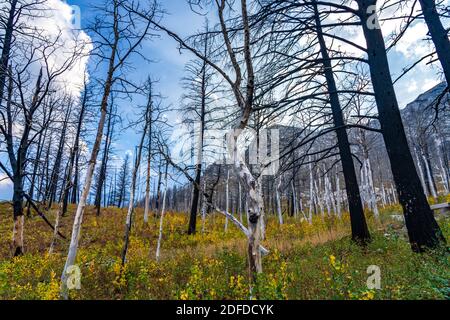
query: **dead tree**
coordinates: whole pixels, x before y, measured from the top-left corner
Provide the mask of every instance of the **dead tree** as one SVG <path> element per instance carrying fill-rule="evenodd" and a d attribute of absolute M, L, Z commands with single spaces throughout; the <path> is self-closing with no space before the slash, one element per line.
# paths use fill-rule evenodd
<path fill-rule="evenodd" d="M 151 82 L 148 89 L 149 91 L 147 95 L 147 104 L 143 112 L 143 114 L 137 121 L 132 124 L 133 127 L 140 123 L 143 123 L 140 140 L 135 157 L 135 161 L 131 179 L 130 197 L 129 201 L 126 221 L 125 226 L 124 245 L 122 253 L 122 266 L 124 266 L 126 262 L 126 257 L 128 249 L 129 242 L 129 238 L 131 230 L 133 218 L 133 214 L 135 202 L 135 194 L 136 190 L 137 178 L 141 161 L 144 144 L 150 125 L 151 127 L 152 115 L 153 100 L 151 89 L 152 91 Z M 167 168 L 166 170 L 166 181 L 167 179 Z M 166 182 L 166 191 L 167 189 L 167 180 Z"/>
<path fill-rule="evenodd" d="M 114 115 L 113 100 L 111 97 L 110 109 L 107 122 L 106 134 L 106 138 L 104 144 L 103 154 L 98 176 L 98 180 L 96 186 L 95 201 L 96 215 L 99 216 L 101 207 L 102 199 L 103 188 L 106 182 L 107 174 L 107 169 L 112 140 L 112 138 L 114 131 L 114 119 L 113 121 Z"/>
<path fill-rule="evenodd" d="M 433 42 L 435 46 L 437 55 L 443 69 L 447 84 L 447 89 L 450 85 L 450 41 L 448 35 L 448 30 L 445 29 L 440 19 L 436 4 L 436 0 L 419 0 L 420 4 L 422 8 L 423 15 Z"/>
<path fill-rule="evenodd" d="M 92 54 L 107 64 L 107 69 L 106 76 L 103 82 L 103 92 L 100 107 L 100 116 L 97 132 L 88 166 L 84 185 L 75 216 L 71 240 L 67 257 L 61 279 L 61 294 L 63 298 L 68 299 L 67 277 L 68 277 L 67 271 L 75 262 L 84 211 L 90 191 L 91 185 L 96 163 L 102 140 L 103 131 L 106 119 L 108 102 L 114 83 L 123 84 L 128 83 L 125 79 L 121 77 L 120 72 L 128 61 L 129 57 L 137 53 L 143 41 L 150 37 L 151 23 L 142 19 L 127 8 L 127 4 L 123 1 L 119 0 L 107 0 L 103 6 L 97 8 L 98 12 L 103 12 L 103 17 L 97 17 L 91 29 L 92 33 L 98 35 L 94 41 L 95 47 Z M 155 19 L 158 11 L 156 3 L 152 2 L 144 11 L 146 16 Z"/>
<path fill-rule="evenodd" d="M 229 86 L 239 112 L 239 117 L 228 137 L 228 148 L 235 171 L 248 196 L 249 225 L 247 229 L 233 216 L 227 212 L 219 211 L 224 214 L 235 224 L 244 231 L 248 239 L 248 251 L 249 275 L 252 282 L 257 281 L 257 274 L 262 272 L 261 250 L 260 243 L 260 219 L 263 206 L 263 201 L 257 181 L 251 173 L 239 151 L 237 141 L 241 133 L 247 126 L 254 108 L 255 86 L 255 78 L 251 45 L 252 41 L 250 33 L 250 27 L 247 4 L 247 0 L 241 0 L 240 4 L 238 20 L 241 26 L 243 43 L 241 45 L 243 59 L 242 65 L 236 55 L 226 17 L 226 10 L 230 9 L 226 0 L 216 1 L 216 10 L 219 21 L 219 31 L 215 34 L 220 34 L 225 45 L 225 55 L 232 68 L 234 75 L 234 79 L 221 67 L 206 57 L 194 47 L 175 33 L 164 27 L 157 21 L 153 19 L 147 19 L 156 27 L 166 33 L 179 43 L 181 48 L 191 51 L 195 56 L 204 61 L 220 75 Z M 140 17 L 146 17 L 141 12 Z M 242 69 L 245 68 L 245 75 Z"/>
<path fill-rule="evenodd" d="M 392 172 L 399 196 L 399 200 L 403 208 L 406 225 L 412 249 L 418 252 L 422 251 L 426 248 L 434 248 L 446 242 L 431 210 L 426 198 L 410 152 L 401 118 L 387 58 L 384 40 L 381 30 L 370 23 L 374 13 L 368 8 L 376 6 L 376 0 L 358 0 L 358 11 L 348 8 L 348 11 L 353 12 L 360 18 L 367 45 L 368 60 L 375 97 L 379 113 L 379 119 L 390 162 Z"/>
<path fill-rule="evenodd" d="M 318 39 L 327 86 L 329 94 L 334 124 L 338 141 L 338 145 L 341 161 L 349 206 L 352 234 L 352 239 L 358 242 L 365 243 L 370 240 L 370 236 L 364 214 L 364 210 L 362 204 L 350 146 L 346 130 L 336 84 L 330 58 L 323 34 L 321 24 L 321 19 L 316 0 L 314 0 L 314 13 Z"/>

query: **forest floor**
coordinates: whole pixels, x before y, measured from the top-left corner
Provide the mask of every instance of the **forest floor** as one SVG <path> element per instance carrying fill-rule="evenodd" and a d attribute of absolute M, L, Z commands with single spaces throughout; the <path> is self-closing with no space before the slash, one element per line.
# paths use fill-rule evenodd
<path fill-rule="evenodd" d="M 450 299 L 450 256 L 442 251 L 416 254 L 411 251 L 402 223 L 390 216 L 402 213 L 399 205 L 382 209 L 378 221 L 368 212 L 368 223 L 374 240 L 363 249 L 350 241 L 349 218 L 346 214 L 341 220 L 334 217 L 316 217 L 313 224 L 288 217 L 283 225 L 279 225 L 275 217 L 268 217 L 266 239 L 263 243 L 271 252 L 262 259 L 264 272 L 258 280 L 257 291 L 261 299 Z M 207 218 L 204 232 L 202 232 L 202 220 L 198 220 L 198 233 L 192 237 L 186 234 L 188 218 L 186 214 L 170 212 L 165 217 L 160 262 L 155 261 L 155 254 L 160 220 L 152 216 L 147 224 L 143 223 L 143 211 L 137 208 L 131 237 L 126 268 L 122 272 L 120 258 L 123 243 L 124 225 L 126 211 L 115 208 L 103 208 L 100 217 L 95 216 L 94 209 L 89 207 L 86 212 L 81 233 L 80 249 L 76 260 L 81 272 L 81 289 L 70 291 L 71 299 L 249 299 L 249 293 L 247 277 L 246 242 L 244 236 L 232 223 L 228 223 L 228 231 L 224 231 L 224 216 L 212 215 Z M 47 254 L 53 232 L 38 215 L 25 220 L 25 255 L 11 259 L 10 243 L 12 227 L 12 207 L 3 202 L 0 206 L 0 299 L 59 299 L 59 281 L 65 260 L 68 246 L 68 240 L 59 240 L 54 254 Z M 372 265 L 379 266 L 381 273 L 381 289 L 367 289 L 368 267 Z M 70 239 L 74 207 L 70 207 L 68 216 L 63 219 L 61 232 Z M 450 218 L 441 216 L 438 221 L 449 243 L 450 240 Z M 49 210 L 48 216 L 53 222 L 55 210 Z"/>

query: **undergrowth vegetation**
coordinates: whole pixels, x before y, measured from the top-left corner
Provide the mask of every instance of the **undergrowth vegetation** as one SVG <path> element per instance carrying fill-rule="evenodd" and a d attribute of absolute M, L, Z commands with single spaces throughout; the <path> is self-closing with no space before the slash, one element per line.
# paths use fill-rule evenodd
<path fill-rule="evenodd" d="M 81 289 L 69 292 L 72 299 L 247 299 L 251 298 L 274 299 L 450 299 L 450 263 L 448 254 L 443 251 L 416 254 L 411 251 L 401 222 L 390 217 L 402 211 L 398 206 L 381 209 L 380 219 L 376 220 L 369 211 L 367 215 L 373 241 L 363 248 L 351 243 L 348 214 L 341 218 L 316 216 L 312 225 L 300 218 L 286 217 L 284 225 L 280 226 L 275 217 L 268 217 L 266 238 L 263 243 L 271 252 L 262 259 L 264 272 L 259 278 L 256 287 L 251 294 L 249 290 L 246 255 L 246 240 L 240 230 L 229 224 L 228 232 L 224 232 L 224 217 L 217 215 L 208 216 L 203 233 L 200 219 L 198 232 L 195 236 L 186 235 L 187 214 L 169 212 L 165 218 L 160 262 L 154 260 L 160 219 L 154 217 L 144 224 L 142 210 L 137 208 L 125 270 L 121 268 L 120 255 L 122 247 L 126 211 L 115 208 L 104 208 L 99 217 L 95 216 L 93 208 L 88 208 L 83 224 L 80 248 L 77 258 L 77 264 L 81 271 Z M 0 299 L 59 299 L 60 278 L 66 256 L 68 241 L 60 239 L 54 254 L 47 254 L 53 233 L 37 215 L 25 220 L 25 255 L 12 259 L 9 245 L 12 227 L 11 210 L 9 204 L 0 204 Z M 366 270 L 372 265 L 379 266 L 381 273 L 381 289 L 368 290 L 366 282 L 369 275 Z M 74 208 L 70 208 L 70 213 L 63 220 L 61 232 L 69 239 Z M 450 234 L 450 218 L 440 218 L 439 223 L 448 241 Z M 53 219 L 54 211 L 49 211 L 48 216 Z"/>

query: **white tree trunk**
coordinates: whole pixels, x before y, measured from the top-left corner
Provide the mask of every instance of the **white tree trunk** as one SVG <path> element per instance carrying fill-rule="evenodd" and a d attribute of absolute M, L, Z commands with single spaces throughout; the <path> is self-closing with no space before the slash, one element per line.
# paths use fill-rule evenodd
<path fill-rule="evenodd" d="M 426 158 L 422 153 L 422 156 L 425 166 L 426 171 L 427 179 L 429 183 L 431 194 L 433 198 L 437 199 L 438 195 L 437 196 L 437 192 L 434 186 L 433 180 L 431 175 L 431 171 Z"/>
<path fill-rule="evenodd" d="M 67 272 L 68 268 L 74 265 L 77 253 L 78 245 L 83 217 L 84 211 L 89 193 L 92 181 L 95 165 L 95 161 L 90 163 L 86 174 L 86 178 L 82 194 L 80 198 L 75 217 L 72 231 L 71 242 L 70 242 L 68 254 L 61 278 L 61 295 L 64 299 L 68 299 L 68 289 L 67 284 L 68 276 Z"/>
<path fill-rule="evenodd" d="M 242 206 L 242 195 L 241 184 L 239 180 L 238 185 L 238 194 L 239 200 L 238 198 L 239 204 L 238 203 L 239 208 L 238 210 L 239 212 L 240 222 L 243 223 Z"/>
<path fill-rule="evenodd" d="M 391 192 L 393 199 L 393 203 L 396 204 L 397 204 L 397 200 L 396 191 L 392 183 L 391 184 Z"/>
<path fill-rule="evenodd" d="M 428 190 L 426 186 L 425 180 L 425 176 L 423 170 L 420 159 L 419 160 L 417 149 L 416 151 L 416 147 L 415 150 L 414 154 L 415 152 L 417 166 L 419 173 L 419 175 L 422 185 L 425 195 L 427 198 L 429 197 Z"/>
<path fill-rule="evenodd" d="M 334 203 L 334 200 L 332 196 L 332 190 L 330 181 L 327 173 L 326 172 L 324 176 L 324 196 L 327 210 L 328 216 L 331 216 L 331 207 L 333 207 L 334 211 L 335 213 L 336 211 Z M 325 172 L 325 168 L 324 167 L 324 172 Z"/>
<path fill-rule="evenodd" d="M 54 227 L 52 240 L 49 249 L 49 254 L 52 254 L 54 251 L 54 247 L 55 247 L 58 236 L 58 231 L 60 227 L 60 222 L 63 209 L 63 202 L 62 200 L 59 204 L 57 213 L 56 214 L 55 225 Z"/>
<path fill-rule="evenodd" d="M 310 163 L 309 164 L 309 178 L 310 182 L 309 199 L 310 197 L 309 206 L 309 215 L 308 219 L 309 223 L 312 223 L 312 220 L 315 202 L 314 186 L 313 175 L 311 160 L 311 156 L 309 159 Z"/>
<path fill-rule="evenodd" d="M 363 161 L 363 165 L 361 169 L 361 197 L 365 206 L 374 212 L 374 216 L 377 217 L 379 216 L 379 213 L 376 201 L 376 194 L 375 189 L 373 185 L 372 173 L 369 158 L 365 158 Z"/>
<path fill-rule="evenodd" d="M 259 217 L 260 223 L 260 239 L 263 240 L 265 239 L 266 227 L 264 204 L 262 197 L 263 193 L 262 188 L 262 174 L 258 180 L 258 191 L 261 198 L 260 209 L 260 219 Z"/>
<path fill-rule="evenodd" d="M 147 162 L 147 175 L 146 180 L 145 199 L 144 217 L 144 221 L 147 225 L 148 222 L 148 218 L 150 209 L 150 183 L 151 169 L 150 156 Z M 151 150 L 147 151 L 150 152 L 150 151 Z"/>
<path fill-rule="evenodd" d="M 437 151 L 437 155 L 439 159 L 439 163 L 441 174 L 441 180 L 446 194 L 450 193 L 450 177 L 448 173 L 448 164 L 445 164 L 443 151 L 441 147 L 443 144 L 441 137 L 438 136 L 440 135 L 436 135 L 435 142 Z"/>
<path fill-rule="evenodd" d="M 315 191 L 314 193 L 316 197 L 316 203 L 318 204 L 321 214 L 322 217 L 324 217 L 324 208 L 322 200 L 322 197 L 320 196 L 320 192 L 318 187 L 317 180 L 314 180 L 314 187 Z M 319 179 L 319 184 L 320 182 L 320 177 Z"/>
<path fill-rule="evenodd" d="M 207 200 L 205 195 L 203 191 L 202 196 L 202 200 L 203 198 L 201 211 L 202 217 L 202 233 L 206 232 L 205 231 L 206 220 L 206 216 Z M 206 190 L 206 180 L 204 177 L 203 182 L 203 190 Z"/>
<path fill-rule="evenodd" d="M 298 214 L 298 208 L 297 197 L 295 187 L 293 179 L 291 182 L 291 186 L 293 197 L 294 217 L 297 218 Z"/>
<path fill-rule="evenodd" d="M 164 190 L 162 207 L 160 216 L 159 233 L 157 245 L 156 254 L 156 260 L 158 263 L 160 256 L 160 251 L 162 239 L 163 229 L 163 225 L 165 213 L 166 200 L 167 188 L 167 173 L 166 171 L 165 179 L 165 183 Z"/>
<path fill-rule="evenodd" d="M 24 245 L 24 235 L 23 237 L 24 229 L 24 215 L 22 215 L 14 219 L 12 238 L 13 248 L 21 247 L 23 251 Z"/>
<path fill-rule="evenodd" d="M 382 202 L 384 208 L 387 204 L 386 193 L 384 185 L 384 183 L 382 183 L 381 186 L 382 198 Z"/>
<path fill-rule="evenodd" d="M 441 176 L 442 185 L 443 185 L 445 193 L 447 194 L 450 192 L 449 187 L 450 189 L 450 186 L 446 170 L 445 169 L 443 162 L 441 157 L 439 157 L 440 166 Z"/>
<path fill-rule="evenodd" d="M 366 158 L 366 164 L 367 170 L 366 168 L 367 174 L 367 180 L 370 192 L 370 196 L 371 208 L 374 213 L 374 217 L 379 218 L 379 212 L 377 204 L 376 193 L 375 188 L 373 182 L 373 175 L 371 167 L 370 160 Z"/>
<path fill-rule="evenodd" d="M 341 202 L 341 197 L 340 182 L 339 175 L 336 175 L 336 199 L 337 211 L 337 215 L 340 219 L 342 215 Z"/>
<path fill-rule="evenodd" d="M 229 212 L 229 184 L 230 172 L 231 171 L 227 170 L 226 188 L 226 212 Z M 227 232 L 228 226 L 228 217 L 226 217 L 225 220 L 225 224 L 224 231 Z"/>

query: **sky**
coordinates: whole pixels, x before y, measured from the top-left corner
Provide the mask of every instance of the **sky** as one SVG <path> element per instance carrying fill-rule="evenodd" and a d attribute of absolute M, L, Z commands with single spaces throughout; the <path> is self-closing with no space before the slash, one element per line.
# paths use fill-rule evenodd
<path fill-rule="evenodd" d="M 176 42 L 162 33 L 161 37 L 144 43 L 142 53 L 151 58 L 154 62 L 150 64 L 144 64 L 140 58 L 132 58 L 131 63 L 135 62 L 138 67 L 130 73 L 130 79 L 137 81 L 143 81 L 149 75 L 159 80 L 157 90 L 165 97 L 164 104 L 176 106 L 180 101 L 182 93 L 181 79 L 184 74 L 184 66 L 193 56 L 186 51 L 179 52 Z M 430 44 L 423 40 L 427 33 L 427 28 L 424 22 L 417 22 L 409 29 L 402 40 L 388 55 L 391 69 L 394 76 L 400 73 L 403 68 L 422 55 L 430 51 Z M 396 84 L 396 92 L 401 108 L 405 107 L 407 103 L 411 102 L 421 93 L 431 88 L 441 80 L 436 76 L 436 67 L 420 64 L 410 73 Z M 159 2 L 167 13 L 163 19 L 163 25 L 183 36 L 189 35 L 200 29 L 204 21 L 204 17 L 192 13 L 186 0 L 165 0 Z M 95 0 L 68 0 L 66 4 L 59 0 L 48 0 L 52 2 L 56 14 L 46 22 L 49 30 L 53 30 L 55 26 L 63 24 L 69 9 L 68 5 L 75 5 L 80 9 L 81 28 L 85 28 L 95 13 L 89 8 L 94 4 L 99 4 L 103 1 Z M 121 159 L 127 153 L 132 154 L 138 139 L 137 135 L 131 128 L 122 131 L 113 144 L 116 159 Z M 11 183 L 3 178 L 0 172 L 0 200 L 9 200 L 11 196 Z M 125 103 L 119 106 L 119 111 L 125 119 L 134 117 L 129 107 L 129 103 Z M 68 79 L 82 80 L 84 66 L 78 66 L 79 68 L 67 75 Z M 382 23 L 383 34 L 387 34 L 395 28 L 392 22 Z M 355 41 L 364 45 L 364 40 L 360 32 L 349 35 Z M 171 118 L 178 116 L 172 114 Z M 450 0 L 446 2 L 450 5 Z"/>

